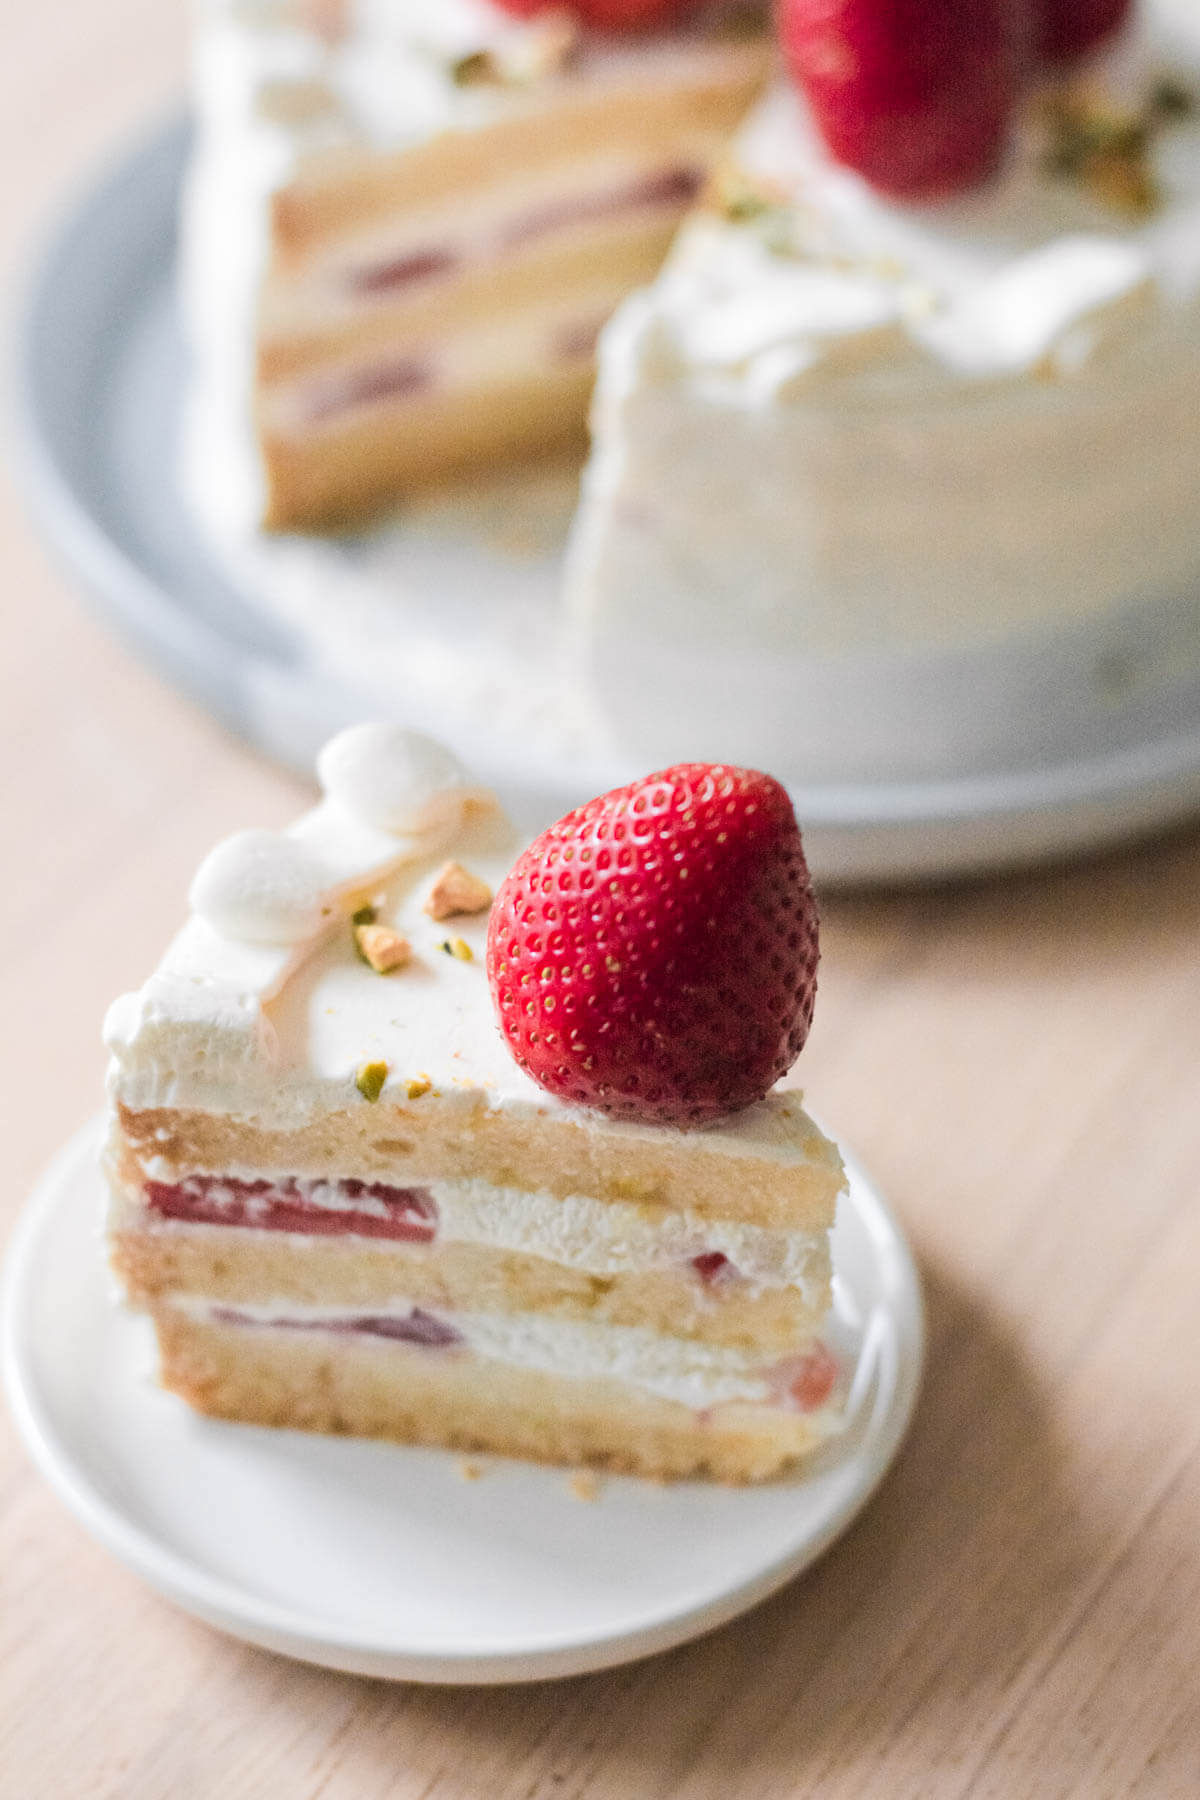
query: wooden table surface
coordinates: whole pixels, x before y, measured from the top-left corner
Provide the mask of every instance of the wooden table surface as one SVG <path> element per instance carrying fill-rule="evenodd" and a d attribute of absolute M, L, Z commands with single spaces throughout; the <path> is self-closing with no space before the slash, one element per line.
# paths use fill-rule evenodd
<path fill-rule="evenodd" d="M 94 1546 L 36 1477 L 6 1418 L 0 1420 L 0 1795 L 5 1800 L 278 1796 L 291 1800 L 782 1800 L 786 1798 L 1200 1795 L 1200 836 L 1194 831 L 1071 868 L 931 892 L 826 898 L 822 992 L 804 1076 L 812 1101 L 869 1164 L 909 1227 L 926 1276 L 932 1336 L 927 1382 L 912 1435 L 883 1491 L 825 1560 L 767 1605 L 690 1647 L 599 1677 L 508 1691 L 395 1687 L 306 1668 L 227 1640 L 171 1609 Z M 5 761 L 0 899 L 0 1076 L 9 1160 L 0 1224 L 6 1234 L 40 1165 L 99 1102 L 99 1022 L 109 997 L 140 979 L 176 921 L 191 868 L 213 839 L 240 824 L 283 822 L 303 790 L 231 741 L 108 638 L 34 539 L 19 498 L 0 495 L 0 744 Z M 183 17 L 173 0 L 42 1 L 9 13 L 0 77 L 0 255 L 7 291 L 29 257 L 32 235 L 99 154 L 172 101 L 183 78 Z"/>

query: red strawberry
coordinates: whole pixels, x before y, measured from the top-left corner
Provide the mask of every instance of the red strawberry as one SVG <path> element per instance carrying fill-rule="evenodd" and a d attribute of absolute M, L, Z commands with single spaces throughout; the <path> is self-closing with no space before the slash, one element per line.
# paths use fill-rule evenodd
<path fill-rule="evenodd" d="M 1066 62 L 1079 57 L 1116 32 L 1126 21 L 1131 11 L 1132 0 L 1038 0 L 1039 40 L 1041 53 L 1047 61 Z"/>
<path fill-rule="evenodd" d="M 817 917 L 798 827 L 785 789 L 765 774 L 721 765 L 682 764 L 615 790 L 572 812 L 536 839 L 501 885 L 491 912 L 487 968 L 499 1022 L 517 1061 L 541 1086 L 561 1098 L 626 1118 L 672 1125 L 699 1124 L 759 1100 L 793 1063 L 805 1040 L 812 1017 L 818 955 Z"/>
<path fill-rule="evenodd" d="M 778 1404 L 793 1406 L 801 1412 L 816 1412 L 827 1402 L 836 1383 L 839 1372 L 837 1362 L 824 1344 L 817 1341 L 806 1351 L 782 1360 L 770 1372 L 769 1377 Z"/>
<path fill-rule="evenodd" d="M 618 32 L 643 31 L 673 23 L 682 15 L 695 9 L 696 0 L 571 0 L 567 10 L 576 16 L 582 24 L 598 29 Z M 531 17 L 550 10 L 564 10 L 558 0 L 494 0 L 506 12 L 521 17 Z"/>
<path fill-rule="evenodd" d="M 779 22 L 785 61 L 806 94 L 816 122 L 831 152 L 882 191 L 900 199 L 925 200 L 944 197 L 976 184 L 992 172 L 1003 150 L 1021 76 L 1023 7 L 1014 0 L 780 0 Z"/>

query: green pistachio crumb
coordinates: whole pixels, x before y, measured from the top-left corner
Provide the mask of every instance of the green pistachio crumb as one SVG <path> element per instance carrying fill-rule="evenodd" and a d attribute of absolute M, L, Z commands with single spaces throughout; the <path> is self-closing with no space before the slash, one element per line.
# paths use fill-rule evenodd
<path fill-rule="evenodd" d="M 385 1061 L 377 1060 L 362 1064 L 355 1075 L 355 1084 L 358 1090 L 368 1102 L 373 1103 L 378 1101 L 388 1076 L 388 1066 Z"/>
<path fill-rule="evenodd" d="M 1196 109 L 1196 97 L 1185 85 L 1169 76 L 1163 76 L 1155 86 L 1151 102 L 1153 112 L 1161 119 L 1189 117 Z"/>
<path fill-rule="evenodd" d="M 501 79 L 501 73 L 494 55 L 485 49 L 467 54 L 459 58 L 452 66 L 452 79 L 457 86 L 463 87 L 481 84 L 498 83 Z"/>

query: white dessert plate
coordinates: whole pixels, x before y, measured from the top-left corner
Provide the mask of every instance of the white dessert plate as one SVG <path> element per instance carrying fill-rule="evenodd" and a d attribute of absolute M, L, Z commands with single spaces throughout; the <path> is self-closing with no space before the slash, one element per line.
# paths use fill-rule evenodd
<path fill-rule="evenodd" d="M 45 530 L 105 613 L 166 676 L 268 754 L 309 775 L 319 745 L 338 728 L 365 716 L 391 716 L 449 739 L 467 762 L 498 787 L 522 824 L 536 828 L 591 795 L 641 772 L 583 718 L 556 661 L 561 556 L 572 483 L 515 478 L 420 509 L 384 531 L 349 539 L 251 546 L 250 556 L 232 556 L 199 527 L 182 493 L 179 442 L 186 367 L 175 309 L 176 217 L 188 143 L 186 125 L 174 121 L 118 163 L 70 209 L 37 269 L 17 353 L 17 449 L 28 493 Z M 815 783 L 777 765 L 792 790 L 815 874 L 825 881 L 874 881 L 949 874 L 1054 856 L 1168 823 L 1200 807 L 1200 611 L 1186 600 L 1156 628 L 1135 614 L 1087 652 L 1098 672 L 1068 704 L 1056 662 L 1023 669 L 1012 697 L 1003 670 L 975 672 L 997 721 L 986 764 L 966 771 L 947 750 L 937 779 Z M 873 675 L 904 713 L 912 677 L 900 655 Z M 921 696 L 920 729 L 937 734 L 958 703 L 943 693 Z M 446 688 L 463 697 L 458 715 L 446 715 Z M 529 647 L 514 681 L 513 644 Z M 1120 679 L 1123 698 L 1114 703 L 1105 684 Z"/>
<path fill-rule="evenodd" d="M 589 1498 L 568 1473 L 514 1462 L 223 1423 L 202 1418 L 155 1385 L 149 1325 L 116 1304 L 101 1237 L 102 1183 L 96 1165 L 99 1126 L 92 1123 L 67 1145 L 39 1183 L 12 1243 L 5 1286 L 4 1367 L 14 1416 L 43 1475 L 93 1536 L 160 1593 L 224 1632 L 307 1661 L 376 1677 L 450 1683 L 512 1682 L 578 1674 L 659 1651 L 721 1624 L 767 1596 L 819 1556 L 863 1507 L 892 1461 L 909 1424 L 922 1374 L 923 1316 L 918 1278 L 900 1227 L 862 1172 L 853 1166 L 834 1236 L 837 1294 L 833 1341 L 852 1374 L 847 1429 L 794 1477 L 751 1489 L 599 1477 Z"/>

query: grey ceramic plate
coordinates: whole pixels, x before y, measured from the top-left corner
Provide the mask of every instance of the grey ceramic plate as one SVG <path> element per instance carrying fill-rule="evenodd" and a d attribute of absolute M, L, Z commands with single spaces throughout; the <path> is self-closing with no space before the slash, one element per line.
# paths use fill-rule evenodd
<path fill-rule="evenodd" d="M 18 451 L 28 491 L 45 531 L 113 624 L 168 678 L 271 756 L 308 773 L 318 744 L 343 723 L 379 710 L 377 695 L 321 665 L 302 633 L 232 582 L 183 505 L 175 473 L 184 363 L 174 305 L 175 219 L 188 142 L 186 125 L 175 121 L 114 166 L 69 212 L 37 271 L 17 351 Z M 1188 674 L 1138 737 L 1125 726 L 1111 743 L 1075 762 L 1068 742 L 1045 767 L 935 782 L 835 787 L 791 784 L 814 868 L 827 881 L 889 880 L 943 875 L 1065 854 L 1170 822 L 1200 808 L 1200 684 Z M 498 740 L 461 747 L 529 823 L 547 819 L 629 772 L 510 757 Z M 479 549 L 473 545 L 471 579 L 477 579 Z M 453 544 L 442 554 L 443 569 L 453 562 Z"/>

